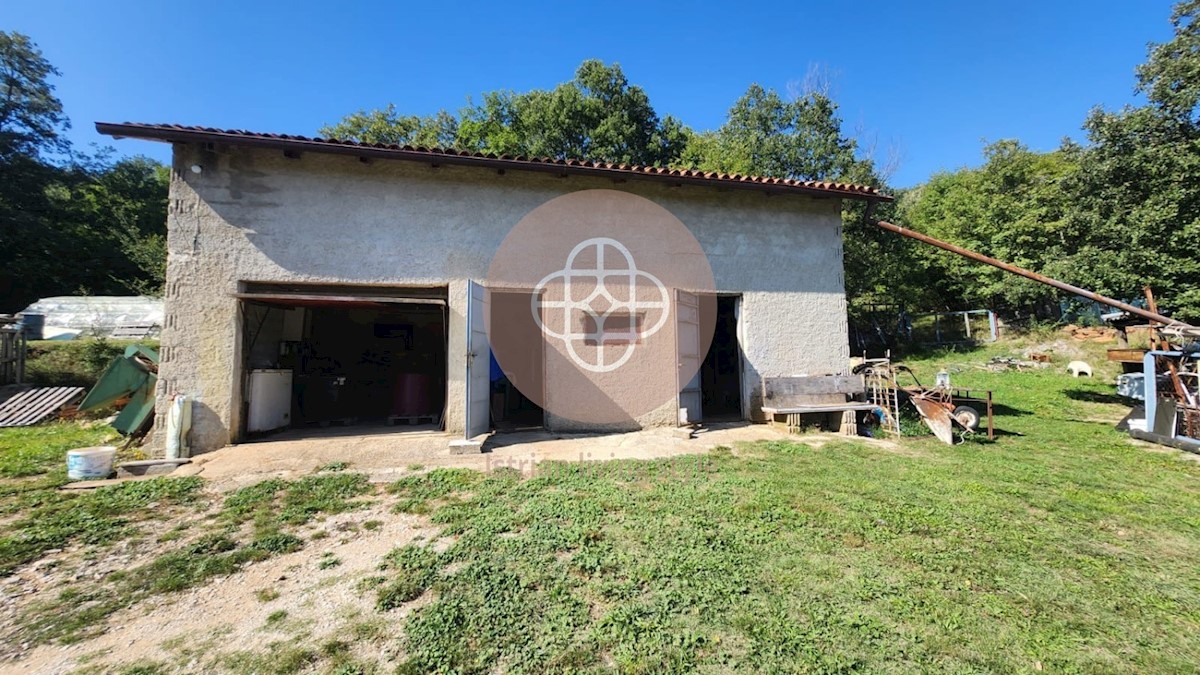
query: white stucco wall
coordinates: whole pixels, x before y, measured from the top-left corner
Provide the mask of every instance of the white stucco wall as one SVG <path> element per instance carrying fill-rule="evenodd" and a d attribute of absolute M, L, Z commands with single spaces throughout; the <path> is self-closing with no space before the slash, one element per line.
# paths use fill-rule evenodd
<path fill-rule="evenodd" d="M 185 393 L 196 397 L 191 443 L 197 453 L 226 445 L 240 422 L 240 351 L 239 282 L 311 282 L 448 287 L 450 312 L 447 428 L 460 431 L 464 426 L 465 306 L 468 279 L 484 280 L 493 254 L 503 237 L 524 215 L 549 199 L 573 191 L 598 188 L 623 190 L 648 198 L 669 210 L 689 228 L 708 255 L 718 291 L 741 293 L 745 396 L 757 411 L 761 377 L 845 372 L 848 354 L 839 199 L 695 186 L 675 186 L 636 180 L 616 184 L 611 179 L 447 166 L 384 159 L 366 163 L 350 157 L 306 153 L 296 160 L 270 150 L 176 145 L 170 197 L 166 307 L 158 403 L 161 414 L 170 394 Z M 669 407 L 653 421 L 670 422 L 674 417 Z M 189 170 L 192 164 L 204 167 L 199 175 Z"/>

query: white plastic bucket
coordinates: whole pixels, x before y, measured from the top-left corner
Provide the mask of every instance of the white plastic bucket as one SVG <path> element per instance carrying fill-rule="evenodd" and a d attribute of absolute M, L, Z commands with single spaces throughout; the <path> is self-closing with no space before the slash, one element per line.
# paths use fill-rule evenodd
<path fill-rule="evenodd" d="M 84 448 L 67 451 L 67 474 L 69 480 L 82 480 L 105 479 L 112 473 L 114 460 L 117 450 L 115 446 L 98 446 L 94 447 Z"/>

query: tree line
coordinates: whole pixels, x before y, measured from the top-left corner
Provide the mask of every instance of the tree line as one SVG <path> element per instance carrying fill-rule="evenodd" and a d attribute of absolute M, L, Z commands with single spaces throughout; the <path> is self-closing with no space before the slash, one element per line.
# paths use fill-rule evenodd
<path fill-rule="evenodd" d="M 1175 5 L 1171 18 L 1174 34 L 1169 42 L 1150 46 L 1147 61 L 1136 69 L 1135 87 L 1146 103 L 1113 111 L 1093 108 L 1082 123 L 1088 141 L 1082 145 L 1067 140 L 1052 152 L 1035 152 L 1013 139 L 986 146 L 982 167 L 935 175 L 925 184 L 901 196 L 897 218 L 916 229 L 1118 299 L 1139 300 L 1147 284 L 1158 294 L 1160 308 L 1180 319 L 1200 322 L 1200 25 L 1196 21 L 1200 0 L 1189 0 Z M 956 297 L 965 305 L 1034 312 L 1057 298 L 1048 288 L 956 257 L 919 250 L 928 302 L 949 303 Z"/>
<path fill-rule="evenodd" d="M 897 197 L 869 214 L 1126 301 L 1139 298 L 1145 285 L 1154 287 L 1163 310 L 1185 320 L 1200 321 L 1200 26 L 1196 21 L 1200 0 L 1184 0 L 1173 9 L 1173 39 L 1151 47 L 1133 82 L 1145 103 L 1116 110 L 1081 111 L 1086 143 L 1065 142 L 1052 152 L 1037 152 L 1013 138 L 985 146 L 982 166 L 938 173 L 916 188 L 901 190 L 888 187 L 885 173 L 858 140 L 845 133 L 836 102 L 819 85 L 789 96 L 753 83 L 730 108 L 721 127 L 699 132 L 656 110 L 643 89 L 629 81 L 619 65 L 590 60 L 580 65 L 573 79 L 548 90 L 488 92 L 458 111 L 421 116 L 403 114 L 394 107 L 357 112 L 319 130 L 321 136 L 365 142 L 451 148 L 509 155 L 583 159 L 812 180 L 833 180 L 875 185 Z M 152 292 L 161 287 L 165 265 L 166 169 L 143 157 L 112 162 L 104 151 L 85 155 L 70 147 L 62 134 L 70 125 L 48 79 L 58 74 L 26 36 L 0 33 L 0 77 L 6 92 L 0 107 L 0 244 L 8 259 L 0 272 L 0 301 L 8 311 L 35 297 L 64 293 Z M 846 284 L 852 314 L 862 315 L 878 304 L 899 305 L 911 311 L 991 308 L 1009 316 L 1056 318 L 1061 296 L 1054 290 L 875 228 L 861 204 L 847 202 L 844 215 Z"/>
<path fill-rule="evenodd" d="M 64 135 L 71 125 L 49 79 L 59 75 L 27 35 L 0 31 L 0 252 L 0 313 L 18 312 L 36 299 L 53 295 L 155 293 L 161 288 L 166 261 L 165 234 L 168 174 L 166 168 L 144 156 L 113 161 L 110 149 L 86 151 L 73 147 Z"/>
<path fill-rule="evenodd" d="M 643 89 L 629 82 L 619 66 L 589 60 L 580 66 L 574 79 L 549 90 L 491 92 L 454 114 L 444 110 L 432 116 L 403 115 L 394 107 L 354 113 L 320 130 L 321 135 L 364 142 L 439 147 L 513 155 L 581 158 L 642 165 L 663 165 L 798 179 L 827 179 L 876 185 L 898 199 L 872 214 L 992 256 L 1119 299 L 1138 300 L 1147 284 L 1158 290 L 1161 308 L 1184 320 L 1200 321 L 1200 26 L 1196 22 L 1200 0 L 1186 0 L 1173 9 L 1174 39 L 1150 48 L 1147 61 L 1137 69 L 1134 86 L 1147 102 L 1115 111 L 1093 108 L 1083 120 L 1087 143 L 1065 142 L 1052 152 L 1035 152 L 1014 138 L 986 145 L 983 166 L 939 173 L 915 189 L 895 190 L 857 140 L 844 133 L 836 104 L 820 86 L 788 98 L 754 83 L 729 109 L 725 122 L 715 131 L 694 131 L 672 116 L 658 114 Z M 1056 318 L 1062 298 L 1055 290 L 882 231 L 865 221 L 863 207 L 851 204 L 844 215 L 846 284 L 852 314 L 881 303 L 919 311 L 989 308 L 1009 315 Z"/>

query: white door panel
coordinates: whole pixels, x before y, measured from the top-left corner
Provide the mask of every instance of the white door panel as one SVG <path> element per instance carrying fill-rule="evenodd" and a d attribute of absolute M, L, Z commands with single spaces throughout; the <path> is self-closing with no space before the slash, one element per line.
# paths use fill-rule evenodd
<path fill-rule="evenodd" d="M 696 294 L 681 290 L 676 290 L 676 299 L 677 358 L 680 418 L 680 423 L 695 423 L 702 420 L 702 400 L 700 378 L 700 367 L 704 355 L 700 353 L 700 317 L 699 298 Z M 682 414 L 686 409 L 686 421 Z"/>
<path fill-rule="evenodd" d="M 490 431 L 490 363 L 491 359 L 486 326 L 486 320 L 488 308 L 488 294 L 486 288 L 473 281 L 468 281 L 467 328 L 466 411 L 465 438 L 470 439 Z"/>

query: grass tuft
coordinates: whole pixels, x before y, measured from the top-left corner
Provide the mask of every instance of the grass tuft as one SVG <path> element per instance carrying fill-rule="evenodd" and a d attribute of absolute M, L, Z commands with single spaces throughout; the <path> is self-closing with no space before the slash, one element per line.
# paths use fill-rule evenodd
<path fill-rule="evenodd" d="M 19 620 L 21 638 L 35 644 L 55 640 L 70 643 L 103 632 L 106 618 L 116 611 L 135 604 L 152 595 L 176 592 L 206 583 L 214 577 L 230 575 L 254 562 L 301 549 L 304 540 L 286 529 L 304 524 L 321 513 L 338 513 L 358 508 L 364 504 L 358 497 L 372 491 L 365 475 L 349 473 L 326 473 L 291 481 L 272 479 L 242 489 L 227 497 L 219 514 L 209 523 L 207 532 L 137 568 L 112 574 L 106 582 L 85 590 L 70 587 L 57 598 L 32 605 Z M 153 516 L 152 507 L 193 501 L 202 483 L 198 477 L 131 482 L 77 496 L 48 496 L 20 526 L 25 526 L 20 536 L 0 538 L 0 561 L 21 561 L 34 559 L 47 549 L 75 541 L 96 546 L 130 534 L 132 520 Z M 252 520 L 254 531 L 247 543 L 237 539 L 238 526 Z M 287 658 L 300 658 L 299 654 L 286 651 Z"/>
<path fill-rule="evenodd" d="M 151 505 L 159 507 L 192 503 L 196 498 L 202 483 L 198 477 L 182 478 L 160 478 L 144 481 L 129 482 L 85 492 L 49 492 L 29 501 L 31 505 L 0 537 L 0 576 L 10 575 L 21 565 L 37 559 L 50 549 L 61 549 L 76 543 L 94 546 L 104 545 L 127 537 L 136 531 L 135 521 L 154 516 L 148 509 Z"/>
<path fill-rule="evenodd" d="M 388 486 L 387 491 L 400 498 L 394 509 L 400 512 L 415 513 L 426 513 L 432 502 L 454 493 L 468 490 L 480 479 L 480 473 L 465 469 L 451 469 L 441 468 L 422 474 L 404 477 Z"/>

